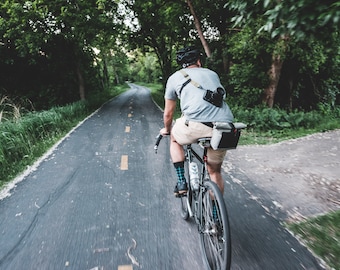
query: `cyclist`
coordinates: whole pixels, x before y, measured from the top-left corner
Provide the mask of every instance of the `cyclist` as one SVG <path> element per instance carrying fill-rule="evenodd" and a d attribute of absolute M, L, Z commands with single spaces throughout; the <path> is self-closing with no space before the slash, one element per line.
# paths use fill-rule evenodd
<path fill-rule="evenodd" d="M 165 93 L 165 105 L 163 117 L 165 127 L 160 130 L 161 135 L 171 135 L 170 150 L 171 158 L 176 171 L 177 181 L 174 191 L 175 196 L 186 194 L 188 190 L 184 173 L 184 161 L 185 159 L 183 145 L 196 143 L 199 138 L 212 136 L 213 122 L 233 122 L 233 115 L 229 107 L 224 101 L 225 95 L 225 91 L 217 74 L 213 71 L 202 66 L 202 54 L 199 49 L 193 46 L 189 46 L 181 49 L 177 52 L 176 57 L 177 62 L 182 68 L 170 76 L 167 81 Z M 226 154 L 226 150 L 214 150 L 210 147 L 207 152 L 208 160 L 208 170 L 212 180 L 217 184 L 223 194 L 224 188 L 224 184 L 221 173 L 221 169 L 222 163 Z M 174 125 L 172 125 L 177 100 L 179 98 L 182 116 L 175 121 Z"/>

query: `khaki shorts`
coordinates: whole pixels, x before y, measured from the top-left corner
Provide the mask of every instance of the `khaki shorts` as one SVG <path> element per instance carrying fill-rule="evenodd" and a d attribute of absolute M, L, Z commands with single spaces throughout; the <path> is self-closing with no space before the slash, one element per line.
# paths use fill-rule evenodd
<path fill-rule="evenodd" d="M 189 120 L 187 126 L 185 122 L 185 117 L 180 117 L 182 118 L 177 119 L 172 129 L 171 134 L 175 139 L 178 144 L 184 145 L 196 143 L 199 138 L 208 137 L 212 137 L 212 128 L 205 125 L 199 122 L 190 121 Z M 208 158 L 208 162 L 212 164 L 217 164 L 222 163 L 226 154 L 226 150 L 214 150 L 209 146 L 207 154 Z"/>

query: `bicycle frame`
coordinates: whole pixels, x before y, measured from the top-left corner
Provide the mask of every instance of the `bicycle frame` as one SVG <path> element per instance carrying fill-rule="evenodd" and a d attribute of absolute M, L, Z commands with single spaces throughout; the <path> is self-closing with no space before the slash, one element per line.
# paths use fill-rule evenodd
<path fill-rule="evenodd" d="M 185 146 L 185 150 L 184 148 L 185 154 L 186 162 L 190 163 L 194 160 L 194 156 L 195 157 L 197 161 L 201 164 L 199 178 L 199 185 L 201 189 L 203 187 L 203 183 L 206 176 L 207 168 L 207 147 L 205 146 L 206 142 L 206 139 L 202 139 L 196 144 L 199 145 L 202 149 L 203 147 L 203 154 L 198 154 L 196 150 L 193 149 L 191 144 Z M 198 197 L 201 192 L 199 191 L 193 191 L 191 188 L 190 181 L 190 177 L 187 179 L 188 183 L 188 193 L 187 195 L 190 199 L 192 195 L 194 199 L 192 202 L 196 204 L 196 209 L 195 209 L 197 212 Z M 192 208 L 195 205 L 191 205 L 191 203 L 189 199 L 188 198 L 187 203 L 187 205 L 190 218 L 191 217 L 195 216 L 196 224 L 200 224 L 199 220 L 196 220 L 199 218 L 197 214 L 195 215 L 194 214 Z M 211 138 L 206 138 L 209 139 Z"/>

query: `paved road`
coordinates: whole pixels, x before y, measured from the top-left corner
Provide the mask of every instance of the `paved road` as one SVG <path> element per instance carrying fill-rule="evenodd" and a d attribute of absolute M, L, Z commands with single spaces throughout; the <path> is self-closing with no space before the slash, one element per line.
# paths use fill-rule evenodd
<path fill-rule="evenodd" d="M 0 201 L 0 269 L 20 270 L 39 269 L 117 269 L 121 270 L 140 269 L 154 270 L 191 269 L 203 269 L 197 232 L 194 224 L 183 221 L 178 212 L 178 200 L 171 195 L 174 185 L 174 171 L 169 158 L 168 140 L 163 140 L 156 156 L 153 150 L 154 139 L 162 125 L 162 112 L 152 103 L 148 89 L 131 84 L 131 89 L 105 105 L 76 129 L 32 172 L 11 191 L 11 195 Z M 225 197 L 229 210 L 232 233 L 233 258 L 232 269 L 290 269 L 322 269 L 310 253 L 282 227 L 279 220 L 265 211 L 237 182 L 228 180 L 231 175 L 225 175 L 227 180 Z M 240 173 L 234 178 L 252 181 Z"/>

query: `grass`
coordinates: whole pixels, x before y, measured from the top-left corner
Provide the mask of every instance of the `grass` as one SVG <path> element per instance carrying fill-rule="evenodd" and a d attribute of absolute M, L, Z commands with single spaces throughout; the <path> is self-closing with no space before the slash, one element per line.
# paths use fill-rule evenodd
<path fill-rule="evenodd" d="M 300 223 L 287 225 L 290 230 L 301 237 L 308 247 L 313 250 L 314 253 L 320 257 L 331 267 L 335 269 L 340 269 L 340 211 L 336 211 L 338 212 L 333 212 L 326 215 L 314 218 Z"/>
<path fill-rule="evenodd" d="M 84 102 L 78 102 L 64 107 L 56 108 L 46 111 L 32 113 L 28 113 L 14 121 L 5 121 L 1 123 L 0 128 L 0 187 L 13 178 L 20 172 L 30 165 L 57 141 L 62 137 L 74 126 L 87 115 L 89 112 Z"/>

